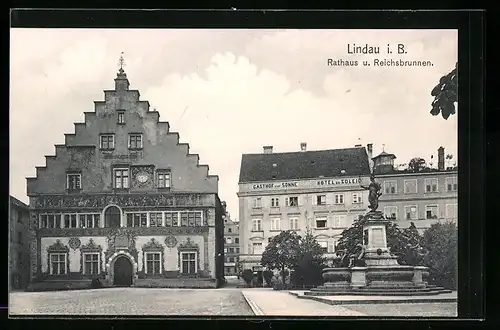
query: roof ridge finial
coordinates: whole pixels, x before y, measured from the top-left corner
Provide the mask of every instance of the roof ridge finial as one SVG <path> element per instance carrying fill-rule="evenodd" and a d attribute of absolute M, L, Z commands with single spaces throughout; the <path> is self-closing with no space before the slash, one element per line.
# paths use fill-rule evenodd
<path fill-rule="evenodd" d="M 122 51 L 119 59 L 119 73 L 122 74 L 124 73 L 123 67 L 125 66 L 123 55 L 125 53 L 123 52 Z"/>
<path fill-rule="evenodd" d="M 382 144 L 383 150 L 384 153 L 385 151 L 385 144 Z"/>

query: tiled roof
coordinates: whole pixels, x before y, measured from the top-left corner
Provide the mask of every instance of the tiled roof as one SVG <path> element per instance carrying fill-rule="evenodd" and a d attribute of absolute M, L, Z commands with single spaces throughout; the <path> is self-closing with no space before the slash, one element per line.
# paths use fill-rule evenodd
<path fill-rule="evenodd" d="M 312 178 L 329 177 L 369 175 L 370 173 L 368 158 L 365 148 L 351 148 L 315 151 L 306 151 L 282 153 L 254 154 L 243 154 L 241 163 L 239 181 L 240 183 L 279 180 L 314 179 Z M 346 173 L 341 173 L 343 169 Z"/>

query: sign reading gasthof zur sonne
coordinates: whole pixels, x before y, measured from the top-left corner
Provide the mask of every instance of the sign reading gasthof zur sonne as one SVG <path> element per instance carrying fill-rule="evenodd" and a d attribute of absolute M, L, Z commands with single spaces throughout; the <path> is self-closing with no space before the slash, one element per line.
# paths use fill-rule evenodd
<path fill-rule="evenodd" d="M 291 182 L 271 183 L 260 183 L 252 185 L 252 189 L 256 190 L 265 189 L 277 189 L 296 188 L 316 186 L 335 186 L 350 185 L 359 184 L 360 180 L 357 178 L 346 178 L 344 179 L 326 179 L 310 181 L 295 181 Z"/>

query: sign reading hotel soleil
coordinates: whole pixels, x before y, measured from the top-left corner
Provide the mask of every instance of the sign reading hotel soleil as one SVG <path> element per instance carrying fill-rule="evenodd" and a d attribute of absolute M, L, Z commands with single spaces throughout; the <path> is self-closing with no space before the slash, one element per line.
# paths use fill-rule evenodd
<path fill-rule="evenodd" d="M 274 183 L 265 183 L 253 184 L 252 187 L 253 190 L 263 190 L 295 188 L 316 187 L 339 186 L 343 186 L 356 185 L 360 184 L 359 178 L 347 178 L 345 179 L 325 179 L 309 181 L 297 181 Z"/>

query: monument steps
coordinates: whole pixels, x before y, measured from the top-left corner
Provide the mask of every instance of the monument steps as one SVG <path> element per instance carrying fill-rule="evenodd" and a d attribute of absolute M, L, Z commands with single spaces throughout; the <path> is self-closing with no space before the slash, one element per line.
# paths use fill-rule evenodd
<path fill-rule="evenodd" d="M 436 295 L 448 293 L 452 293 L 452 290 L 442 289 L 423 290 L 415 289 L 410 289 L 398 291 L 394 290 L 387 291 L 379 290 L 374 290 L 355 289 L 351 290 L 347 290 L 313 291 L 304 292 L 304 296 L 339 296 L 346 295 L 369 296 L 421 296 Z"/>

